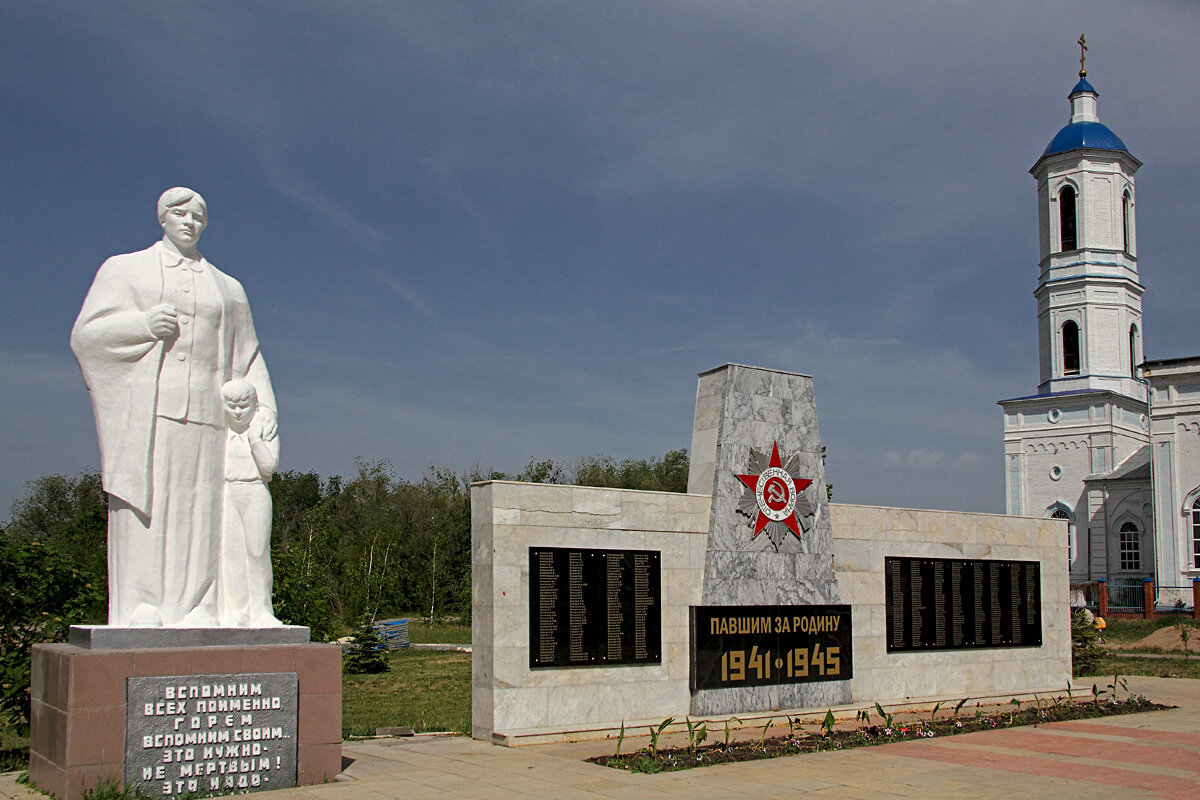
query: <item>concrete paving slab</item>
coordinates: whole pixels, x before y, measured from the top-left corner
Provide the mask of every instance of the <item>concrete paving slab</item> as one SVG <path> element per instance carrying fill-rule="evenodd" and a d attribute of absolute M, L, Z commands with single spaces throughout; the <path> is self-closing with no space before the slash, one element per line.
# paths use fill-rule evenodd
<path fill-rule="evenodd" d="M 1200 797 L 1200 680 L 1129 678 L 1129 690 L 1180 708 L 1168 711 L 988 732 L 651 775 L 636 775 L 584 762 L 587 756 L 613 752 L 616 742 L 507 748 L 459 737 L 383 739 L 344 743 L 344 755 L 351 761 L 338 782 L 256 794 L 262 800 L 454 800 L 461 797 L 494 800 L 687 800 L 828 798 L 873 800 L 908 797 L 991 800 L 1052 797 L 1056 800 L 1194 800 Z M 0 800 L 44 800 L 44 796 L 16 782 L 16 772 L 0 776 Z"/>

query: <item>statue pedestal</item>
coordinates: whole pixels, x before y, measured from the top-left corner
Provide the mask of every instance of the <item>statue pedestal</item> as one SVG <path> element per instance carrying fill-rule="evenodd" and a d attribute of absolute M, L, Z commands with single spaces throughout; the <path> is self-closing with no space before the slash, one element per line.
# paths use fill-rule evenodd
<path fill-rule="evenodd" d="M 106 779 L 139 785 L 149 794 L 169 796 L 219 788 L 221 794 L 332 781 L 341 770 L 341 652 L 336 645 L 305 643 L 255 645 L 161 646 L 96 649 L 99 638 L 93 628 L 91 649 L 70 644 L 35 644 L 32 655 L 30 780 L 60 800 L 77 800 L 85 790 Z M 116 642 L 126 633 L 114 632 Z"/>

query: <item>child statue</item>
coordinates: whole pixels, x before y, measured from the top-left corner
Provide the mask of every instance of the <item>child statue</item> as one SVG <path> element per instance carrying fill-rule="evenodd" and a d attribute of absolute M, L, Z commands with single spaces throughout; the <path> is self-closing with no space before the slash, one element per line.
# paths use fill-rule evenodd
<path fill-rule="evenodd" d="M 219 550 L 218 605 L 220 625 L 226 627 L 272 627 L 282 625 L 273 615 L 271 602 L 272 574 L 270 559 L 270 537 L 272 521 L 272 499 L 266 484 L 279 464 L 279 439 L 265 440 L 263 434 L 264 420 L 257 414 L 258 400 L 254 385 L 244 380 L 236 379 L 224 383 L 221 391 L 228 430 L 225 452 L 225 483 L 223 527 Z"/>

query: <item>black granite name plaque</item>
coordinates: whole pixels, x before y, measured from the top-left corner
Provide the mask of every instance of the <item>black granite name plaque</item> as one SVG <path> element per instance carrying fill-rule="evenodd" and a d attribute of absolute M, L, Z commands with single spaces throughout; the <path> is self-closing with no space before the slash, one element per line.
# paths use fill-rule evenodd
<path fill-rule="evenodd" d="M 853 677 L 851 611 L 850 605 L 789 605 L 785 606 L 691 606 L 691 663 L 690 684 L 692 690 L 843 680 Z"/>
<path fill-rule="evenodd" d="M 1040 582 L 1040 563 L 1031 561 L 985 560 L 895 557 L 885 559 L 886 647 L 888 652 L 981 648 L 1036 647 L 1042 645 Z"/>
<path fill-rule="evenodd" d="M 297 673 L 271 673 L 134 677 L 127 679 L 125 786 L 128 792 L 157 796 L 224 794 L 295 787 L 297 773 L 298 689 Z"/>
<path fill-rule="evenodd" d="M 661 557 L 659 551 L 556 548 L 529 548 L 530 567 L 530 667 L 601 666 L 623 664 L 661 663 Z"/>

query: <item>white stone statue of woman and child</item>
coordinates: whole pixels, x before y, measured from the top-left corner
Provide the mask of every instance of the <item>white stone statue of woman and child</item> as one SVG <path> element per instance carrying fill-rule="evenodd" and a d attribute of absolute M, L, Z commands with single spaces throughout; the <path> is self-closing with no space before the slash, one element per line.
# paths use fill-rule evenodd
<path fill-rule="evenodd" d="M 164 192 L 157 205 L 164 237 L 146 250 L 111 257 L 99 268 L 71 334 L 71 346 L 79 362 L 91 398 L 99 436 L 104 490 L 109 494 L 108 532 L 109 626 L 143 628 L 252 628 L 281 626 L 272 611 L 270 548 L 272 505 L 267 483 L 280 462 L 275 398 L 242 285 L 210 264 L 196 248 L 207 221 L 207 204 L 196 191 L 179 187 Z"/>

